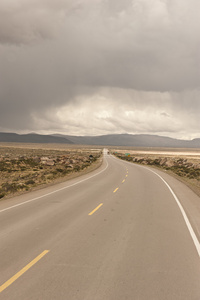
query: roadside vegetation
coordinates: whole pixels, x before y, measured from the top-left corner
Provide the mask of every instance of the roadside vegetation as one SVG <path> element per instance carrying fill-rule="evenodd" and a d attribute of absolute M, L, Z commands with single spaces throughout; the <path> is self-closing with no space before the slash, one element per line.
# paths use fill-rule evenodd
<path fill-rule="evenodd" d="M 114 155 L 121 159 L 131 162 L 144 165 L 156 167 L 165 170 L 171 174 L 173 174 L 182 181 L 189 185 L 200 197 L 200 160 L 196 158 L 192 157 L 165 156 L 153 155 L 147 154 L 143 155 L 137 154 L 138 155 L 133 154 L 118 152 L 113 152 Z"/>
<path fill-rule="evenodd" d="M 7 196 L 28 191 L 39 186 L 48 184 L 54 182 L 59 179 L 63 178 L 63 180 L 71 178 L 71 176 L 87 170 L 99 160 L 101 156 L 101 149 L 79 149 L 59 150 L 37 149 L 18 148 L 10 147 L 0 147 L 0 200 Z"/>

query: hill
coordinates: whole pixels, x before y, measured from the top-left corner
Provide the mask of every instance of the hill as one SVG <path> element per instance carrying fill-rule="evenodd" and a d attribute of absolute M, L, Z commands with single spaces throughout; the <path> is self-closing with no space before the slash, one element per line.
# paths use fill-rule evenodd
<path fill-rule="evenodd" d="M 73 142 L 69 140 L 68 140 L 64 137 L 59 137 L 51 135 L 41 135 L 33 133 L 29 134 L 22 134 L 22 135 L 14 133 L 0 133 L 0 142 L 8 142 L 27 143 L 62 143 L 73 144 Z"/>
<path fill-rule="evenodd" d="M 183 140 L 175 139 L 168 137 L 153 135 L 143 134 L 139 135 L 125 134 L 112 134 L 114 135 L 91 136 L 80 136 L 58 135 L 55 136 L 64 137 L 76 144 L 92 145 L 113 146 L 119 146 L 140 147 L 158 147 L 181 148 L 200 148 L 200 139 L 188 140 Z"/>
<path fill-rule="evenodd" d="M 30 143 L 55 143 L 85 145 L 113 146 L 138 147 L 158 147 L 181 148 L 200 148 L 200 138 L 195 139 L 191 140 L 185 140 L 175 139 L 168 137 L 153 135 L 143 134 L 139 135 L 125 134 L 117 134 L 97 136 L 74 136 L 57 134 L 51 135 L 42 135 L 33 133 L 29 134 L 22 134 L 22 135 L 14 133 L 0 133 L 0 142 L 7 142 Z"/>

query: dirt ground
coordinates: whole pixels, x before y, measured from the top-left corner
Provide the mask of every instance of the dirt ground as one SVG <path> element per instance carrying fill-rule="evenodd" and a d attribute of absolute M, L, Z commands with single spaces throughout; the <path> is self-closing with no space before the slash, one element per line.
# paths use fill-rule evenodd
<path fill-rule="evenodd" d="M 81 175 L 92 171 L 100 166 L 102 162 L 102 149 L 97 147 L 96 148 L 90 147 L 75 146 L 52 144 L 26 144 L 4 143 L 0 143 L 0 200 L 5 199 L 14 195 L 17 195 L 49 185 L 68 180 Z"/>

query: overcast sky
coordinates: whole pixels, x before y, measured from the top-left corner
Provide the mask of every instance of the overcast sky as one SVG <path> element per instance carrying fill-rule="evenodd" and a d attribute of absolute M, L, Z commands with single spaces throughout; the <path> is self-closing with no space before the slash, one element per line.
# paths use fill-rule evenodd
<path fill-rule="evenodd" d="M 0 0 L 0 131 L 24 133 L 30 132 L 45 133 L 60 133 L 74 135 L 96 135 L 116 133 L 155 134 L 188 139 L 200 137 L 200 0 L 28 0 Z"/>

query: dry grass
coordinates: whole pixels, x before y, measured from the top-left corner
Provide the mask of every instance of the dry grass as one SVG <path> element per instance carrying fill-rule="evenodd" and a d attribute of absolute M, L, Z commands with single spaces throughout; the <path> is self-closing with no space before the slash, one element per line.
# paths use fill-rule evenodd
<path fill-rule="evenodd" d="M 25 192 L 42 186 L 69 179 L 80 175 L 81 174 L 86 173 L 96 168 L 100 165 L 100 159 L 102 152 L 100 148 L 78 147 L 67 146 L 62 145 L 44 144 L 8 144 L 0 143 L 0 199 L 3 199 L 13 195 Z"/>

